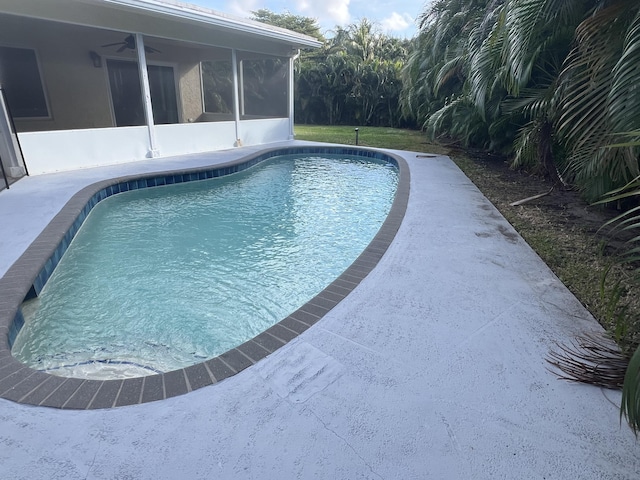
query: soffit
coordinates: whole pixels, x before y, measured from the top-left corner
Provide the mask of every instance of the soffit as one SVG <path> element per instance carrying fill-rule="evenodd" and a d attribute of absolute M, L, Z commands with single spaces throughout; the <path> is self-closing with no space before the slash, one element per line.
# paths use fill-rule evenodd
<path fill-rule="evenodd" d="M 283 29 L 243 19 L 236 18 L 183 3 L 151 0 L 43 0 L 3 0 L 0 6 L 0 12 L 27 17 L 132 33 L 136 33 L 186 42 L 282 55 L 291 55 L 294 49 L 321 46 L 320 42 L 313 38 Z"/>

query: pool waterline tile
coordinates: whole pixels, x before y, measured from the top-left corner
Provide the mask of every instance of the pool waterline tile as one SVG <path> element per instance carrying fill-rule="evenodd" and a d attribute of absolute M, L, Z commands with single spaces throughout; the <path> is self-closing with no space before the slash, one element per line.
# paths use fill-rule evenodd
<path fill-rule="evenodd" d="M 391 243 L 404 215 L 409 195 L 409 172 L 406 162 L 401 158 L 389 153 L 363 148 L 351 148 L 327 146 L 306 146 L 267 149 L 240 159 L 218 165 L 184 170 L 115 178 L 94 183 L 77 192 L 0 280 L 0 289 L 4 297 L 8 287 L 14 292 L 14 302 L 20 302 L 31 289 L 39 294 L 93 207 L 106 198 L 127 191 L 219 177 L 242 171 L 274 156 L 297 154 L 340 154 L 355 155 L 387 161 L 399 167 L 399 179 L 395 198 L 389 214 L 379 231 L 360 257 L 327 288 L 295 312 L 244 344 L 205 362 L 171 372 L 122 380 L 87 380 L 59 377 L 29 369 L 10 357 L 8 345 L 0 345 L 0 385 L 4 385 L 5 395 L 0 391 L 0 397 L 28 404 L 68 409 L 107 408 L 156 401 L 217 383 L 247 368 L 306 331 L 348 295 L 375 266 Z M 16 312 L 16 307 L 8 308 L 0 301 L 0 338 L 8 338 L 10 332 L 18 326 L 7 312 Z"/>

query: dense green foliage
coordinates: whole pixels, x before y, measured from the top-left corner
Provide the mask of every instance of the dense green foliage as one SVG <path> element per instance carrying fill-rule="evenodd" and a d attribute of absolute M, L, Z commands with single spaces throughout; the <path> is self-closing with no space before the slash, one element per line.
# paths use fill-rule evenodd
<path fill-rule="evenodd" d="M 613 188 L 620 187 L 638 175 L 638 146 L 610 147 L 619 144 L 625 133 L 640 128 L 640 68 L 640 4 L 634 0 L 438 0 L 423 14 L 421 27 L 404 70 L 404 87 L 401 99 L 404 115 L 415 120 L 432 135 L 445 134 L 469 145 L 509 154 L 516 166 L 525 165 L 580 187 L 587 199 L 595 200 Z"/>
<path fill-rule="evenodd" d="M 296 102 L 296 120 L 301 123 L 335 125 L 397 126 L 399 122 L 398 110 L 401 87 L 400 74 L 407 53 L 406 42 L 377 33 L 372 23 L 363 18 L 360 23 L 351 25 L 345 29 L 338 27 L 335 36 L 326 42 L 321 50 L 303 56 L 297 67 Z"/>
<path fill-rule="evenodd" d="M 254 13 L 253 19 L 316 37 L 325 42 L 318 51 L 302 52 L 299 60 L 296 64 L 295 106 L 296 122 L 301 123 L 328 125 L 397 126 L 404 123 L 399 117 L 399 99 L 402 86 L 400 75 L 406 59 L 409 42 L 384 35 L 366 18 L 345 28 L 337 27 L 332 38 L 325 40 L 319 33 L 319 28 L 315 20 L 288 14 L 276 14 L 263 9 Z"/>

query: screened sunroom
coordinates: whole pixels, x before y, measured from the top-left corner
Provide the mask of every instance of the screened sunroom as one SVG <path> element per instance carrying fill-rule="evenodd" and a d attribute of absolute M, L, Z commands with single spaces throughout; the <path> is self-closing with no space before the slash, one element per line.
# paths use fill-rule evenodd
<path fill-rule="evenodd" d="M 5 178 L 10 182 L 26 172 L 34 174 L 134 161 L 147 158 L 208 151 L 287 140 L 293 136 L 293 64 L 299 49 L 320 46 L 315 39 L 286 30 L 176 2 L 151 0 L 5 0 L 0 5 L 0 117 L 0 154 Z"/>

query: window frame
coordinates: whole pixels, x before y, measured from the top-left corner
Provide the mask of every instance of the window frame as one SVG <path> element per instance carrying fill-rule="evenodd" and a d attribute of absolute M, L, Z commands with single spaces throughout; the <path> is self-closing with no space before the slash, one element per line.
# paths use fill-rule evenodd
<path fill-rule="evenodd" d="M 46 88 L 40 57 L 37 49 L 29 46 L 19 46 L 0 43 L 0 47 L 4 48 L 20 50 L 27 50 L 33 52 L 35 60 L 35 66 L 38 72 L 39 78 L 39 83 L 47 114 L 42 116 L 16 116 L 14 109 L 12 109 L 11 114 L 15 121 L 38 121 L 53 120 L 48 92 Z M 10 104 L 8 108 L 12 108 Z M 0 79 L 0 85 L 2 84 Z"/>

